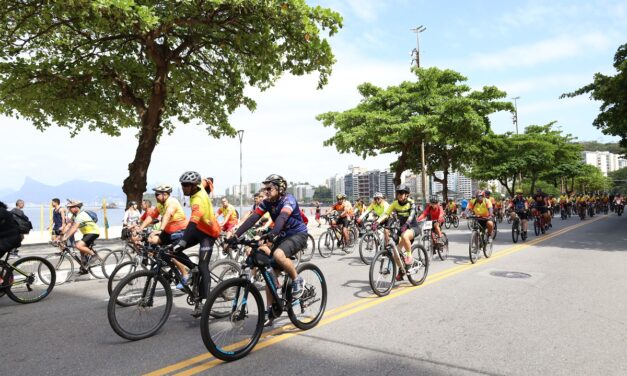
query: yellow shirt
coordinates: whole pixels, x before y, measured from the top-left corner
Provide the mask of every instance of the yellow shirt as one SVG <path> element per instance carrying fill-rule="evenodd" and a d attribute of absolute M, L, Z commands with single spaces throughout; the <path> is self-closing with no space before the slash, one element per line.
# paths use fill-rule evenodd
<path fill-rule="evenodd" d="M 206 191 L 199 185 L 200 190 L 190 197 L 190 204 L 192 211 L 190 221 L 197 224 L 196 225 L 198 229 L 208 235 L 215 238 L 219 237 L 220 233 L 220 227 L 215 217 L 210 198 Z"/>
<path fill-rule="evenodd" d="M 79 224 L 78 228 L 83 235 L 90 234 L 95 234 L 99 235 L 99 227 L 85 211 L 80 211 L 76 216 L 72 215 L 71 218 L 72 221 Z"/>
<path fill-rule="evenodd" d="M 176 198 L 170 196 L 164 204 L 157 203 L 157 208 L 162 218 L 169 209 L 173 207 L 175 211 L 174 212 L 166 226 L 163 230 L 164 231 L 169 234 L 182 230 L 187 226 L 187 222 L 185 214 L 182 207 L 179 202 Z"/>
<path fill-rule="evenodd" d="M 480 204 L 475 198 L 475 200 L 471 200 L 468 205 L 468 209 L 472 210 L 473 214 L 477 216 L 486 218 L 489 217 L 489 209 L 492 208 L 492 204 L 490 200 L 486 200 L 485 197 Z"/>

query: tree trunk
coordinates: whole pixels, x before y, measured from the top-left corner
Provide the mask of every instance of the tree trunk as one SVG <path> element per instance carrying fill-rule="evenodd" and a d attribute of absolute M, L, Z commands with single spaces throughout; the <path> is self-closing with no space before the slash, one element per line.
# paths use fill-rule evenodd
<path fill-rule="evenodd" d="M 535 185 L 537 181 L 538 177 L 537 174 L 532 174 L 531 181 L 530 191 L 530 195 L 534 196 L 533 195 L 535 190 Z"/>
<path fill-rule="evenodd" d="M 442 184 L 442 193 L 444 202 L 448 202 L 448 180 L 447 178 L 449 174 L 447 168 L 443 170 L 443 177 L 442 179 L 437 177 L 435 173 L 431 175 L 435 181 L 441 184 Z M 435 195 L 435 191 L 431 194 Z"/>
<path fill-rule="evenodd" d="M 134 160 L 128 165 L 129 175 L 124 181 L 123 186 L 123 191 L 127 196 L 127 201 L 133 201 L 140 202 L 147 187 L 147 172 L 151 161 L 151 157 L 163 128 L 160 127 L 162 110 L 165 103 L 166 91 L 167 66 L 158 64 L 157 73 L 147 110 L 141 118 L 142 126 L 139 135 L 139 141 Z"/>
<path fill-rule="evenodd" d="M 508 185 L 507 182 L 507 180 L 498 179 L 498 180 L 506 189 L 510 196 L 514 197 L 512 190 Z M 515 185 L 515 181 L 514 179 L 514 183 Z"/>
<path fill-rule="evenodd" d="M 401 154 L 398 159 L 397 162 L 394 167 L 395 176 L 394 177 L 394 182 L 395 188 L 401 184 L 401 177 L 402 173 L 406 170 L 406 161 L 407 157 L 402 151 Z"/>

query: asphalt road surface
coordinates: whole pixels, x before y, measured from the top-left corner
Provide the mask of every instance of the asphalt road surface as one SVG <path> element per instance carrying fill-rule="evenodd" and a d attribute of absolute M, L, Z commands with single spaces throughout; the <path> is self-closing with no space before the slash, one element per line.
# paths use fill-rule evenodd
<path fill-rule="evenodd" d="M 428 279 L 422 286 L 412 287 L 405 281 L 384 298 L 373 296 L 368 281 L 368 267 L 361 263 L 357 251 L 350 255 L 336 254 L 329 259 L 315 257 L 312 261 L 322 269 L 328 284 L 328 304 L 324 318 L 316 328 L 304 332 L 290 329 L 288 317 L 278 318 L 251 354 L 237 362 L 223 363 L 210 356 L 201 340 L 198 321 L 190 316 L 191 308 L 179 296 L 166 324 L 154 337 L 131 343 L 117 336 L 109 326 L 106 313 L 108 298 L 105 280 L 91 280 L 87 277 L 55 287 L 50 296 L 37 304 L 19 305 L 4 297 L 0 299 L 0 321 L 2 374 L 39 375 L 183 375 L 200 374 L 223 375 L 456 375 L 479 374 L 502 375 L 627 375 L 627 218 L 611 214 L 581 221 L 574 217 L 565 221 L 555 218 L 553 228 L 546 234 L 513 246 L 507 223 L 501 225 L 492 257 L 471 266 L 468 259 L 469 232 L 463 221 L 459 230 L 446 230 L 450 240 L 449 260 L 431 262 Z M 27 253 L 46 251 L 34 248 Z"/>

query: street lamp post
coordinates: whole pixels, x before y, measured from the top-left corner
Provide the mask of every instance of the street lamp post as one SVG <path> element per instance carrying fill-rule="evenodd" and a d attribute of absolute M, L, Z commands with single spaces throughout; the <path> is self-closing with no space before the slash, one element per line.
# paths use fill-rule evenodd
<path fill-rule="evenodd" d="M 240 143 L 240 174 L 239 195 L 239 205 L 240 210 L 239 212 L 241 217 L 243 214 L 242 210 L 243 208 L 243 198 L 242 193 L 243 195 L 242 184 L 242 145 L 244 130 L 239 130 L 237 131 Z"/>
<path fill-rule="evenodd" d="M 422 198 L 423 208 L 427 207 L 426 206 L 426 189 L 427 181 L 426 174 L 425 151 L 425 144 L 423 139 L 421 143 L 421 165 L 422 163 L 421 174 Z M 414 59 L 418 68 L 420 67 L 420 58 L 419 37 L 420 33 L 426 30 L 425 26 L 421 25 L 413 29 L 409 30 L 416 33 L 417 41 L 416 49 L 414 49 L 413 54 L 415 57 Z"/>

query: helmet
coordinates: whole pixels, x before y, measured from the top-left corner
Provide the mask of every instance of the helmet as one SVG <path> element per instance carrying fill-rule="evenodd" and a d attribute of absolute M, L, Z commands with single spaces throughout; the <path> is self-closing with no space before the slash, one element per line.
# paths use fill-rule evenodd
<path fill-rule="evenodd" d="M 479 196 L 483 197 L 484 196 L 484 192 L 480 190 L 476 192 L 476 197 L 481 197 Z"/>
<path fill-rule="evenodd" d="M 491 195 L 491 191 L 487 190 L 483 193 L 487 196 L 490 196 Z"/>
<path fill-rule="evenodd" d="M 542 189 L 540 188 L 539 187 L 536 191 L 536 193 L 542 193 Z"/>
<path fill-rule="evenodd" d="M 137 205 L 137 202 L 135 201 L 130 201 L 128 202 L 129 206 L 136 205 Z"/>
<path fill-rule="evenodd" d="M 153 188 L 153 191 L 158 192 L 162 192 L 171 193 L 172 191 L 172 187 L 166 184 L 160 184 Z"/>
<path fill-rule="evenodd" d="M 435 196 L 431 196 L 429 202 L 432 203 L 438 203 L 438 198 Z"/>
<path fill-rule="evenodd" d="M 521 194 L 522 196 L 523 192 L 522 189 L 517 189 L 515 193 L 517 194 Z"/>
<path fill-rule="evenodd" d="M 338 194 L 336 197 L 336 198 L 338 201 L 342 199 L 345 199 L 346 197 L 346 195 L 342 194 Z"/>
<path fill-rule="evenodd" d="M 287 188 L 287 182 L 282 176 L 275 174 L 271 174 L 261 183 L 266 184 L 272 184 L 276 186 L 279 192 L 279 194 L 284 194 Z"/>
<path fill-rule="evenodd" d="M 378 192 L 375 193 L 373 198 L 375 199 L 378 198 L 382 198 L 384 197 L 382 193 Z"/>
<path fill-rule="evenodd" d="M 410 193 L 410 190 L 408 186 L 404 184 L 397 186 L 396 191 L 396 193 L 402 193 L 400 192 Z"/>
<path fill-rule="evenodd" d="M 68 200 L 67 204 L 65 205 L 69 208 L 74 207 L 82 208 L 83 204 L 82 201 L 78 200 Z"/>
<path fill-rule="evenodd" d="M 199 185 L 201 181 L 201 177 L 200 174 L 194 171 L 188 171 L 184 173 L 183 173 L 179 179 L 180 184 L 190 184 Z"/>

